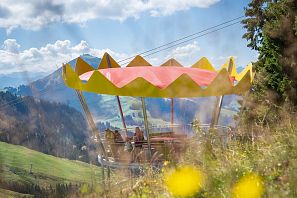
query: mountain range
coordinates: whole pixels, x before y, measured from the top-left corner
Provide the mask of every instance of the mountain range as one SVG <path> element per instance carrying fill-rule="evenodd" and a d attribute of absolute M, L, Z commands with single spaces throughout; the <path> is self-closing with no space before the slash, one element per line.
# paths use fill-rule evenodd
<path fill-rule="evenodd" d="M 48 74 L 44 72 L 39 72 L 31 73 L 24 71 L 22 72 L 15 72 L 7 74 L 0 74 L 0 89 L 2 89 L 6 87 L 17 87 L 23 84 L 28 84 L 32 82 L 42 78 L 46 76 Z"/>

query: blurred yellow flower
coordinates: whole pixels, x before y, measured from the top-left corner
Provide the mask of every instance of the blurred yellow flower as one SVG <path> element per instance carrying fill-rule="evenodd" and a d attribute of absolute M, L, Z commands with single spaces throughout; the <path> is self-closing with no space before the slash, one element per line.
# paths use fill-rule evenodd
<path fill-rule="evenodd" d="M 191 196 L 199 192 L 203 184 L 203 175 L 201 171 L 195 167 L 193 166 L 183 166 L 185 167 L 180 167 L 165 174 L 164 178 L 165 182 L 165 184 L 168 189 L 174 196 L 178 196 L 183 197 Z"/>
<path fill-rule="evenodd" d="M 89 192 L 89 188 L 87 184 L 83 184 L 80 189 L 80 193 L 84 194 Z"/>
<path fill-rule="evenodd" d="M 163 164 L 165 166 L 167 166 L 169 163 L 169 161 L 165 160 Z"/>
<path fill-rule="evenodd" d="M 235 198 L 259 198 L 263 195 L 264 189 L 263 182 L 260 176 L 256 174 L 252 173 L 250 173 L 241 178 L 235 185 L 232 190 L 232 197 Z"/>

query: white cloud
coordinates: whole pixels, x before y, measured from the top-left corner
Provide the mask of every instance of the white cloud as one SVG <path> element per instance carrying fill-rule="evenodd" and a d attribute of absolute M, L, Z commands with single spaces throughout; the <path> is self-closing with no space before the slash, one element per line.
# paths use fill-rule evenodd
<path fill-rule="evenodd" d="M 19 50 L 20 46 L 16 41 L 15 39 L 8 39 L 4 41 L 3 45 L 3 49 L 9 52 L 13 53 L 17 53 Z"/>
<path fill-rule="evenodd" d="M 206 8 L 220 1 L 220 0 L 174 0 L 165 1 L 163 0 L 152 0 L 151 2 L 150 13 L 152 16 L 169 15 L 177 11 L 186 10 L 187 10 L 192 7 L 205 8 Z"/>
<path fill-rule="evenodd" d="M 138 18 L 143 13 L 148 12 L 152 16 L 156 16 L 169 15 L 177 11 L 187 10 L 193 7 L 206 8 L 220 1 L 221 0 L 170 0 L 166 1 L 162 0 L 128 0 L 130 1 L 122 0 L 89 0 L 83 2 L 79 0 L 32 0 L 29 2 L 21 0 L 14 0 L 13 4 L 11 0 L 1 0 L 0 11 L 0 27 L 6 28 L 8 32 L 17 27 L 21 27 L 26 29 L 35 30 L 54 22 L 75 23 L 82 24 L 92 19 L 110 19 L 122 21 L 130 17 Z"/>
<path fill-rule="evenodd" d="M 15 39 L 6 39 L 0 46 L 0 73 L 5 74 L 24 71 L 31 72 L 51 72 L 55 70 L 63 64 L 83 54 L 89 54 L 98 57 L 102 57 L 105 52 L 107 52 L 117 61 L 124 66 L 126 66 L 130 60 L 119 62 L 119 61 L 132 56 L 133 54 L 120 53 L 107 48 L 108 49 L 98 49 L 90 47 L 88 43 L 83 40 L 75 44 L 68 40 L 57 40 L 56 42 L 47 44 L 39 48 L 31 48 L 20 51 L 21 47 Z M 155 66 L 159 65 L 171 58 L 174 58 L 185 66 L 189 66 L 196 62 L 201 56 L 202 51 L 197 41 L 193 41 L 192 43 L 186 44 L 161 53 L 158 53 L 148 57 L 145 57 L 149 62 Z M 229 59 L 229 56 L 221 56 L 213 57 L 211 56 L 212 52 L 205 54 L 205 48 L 203 48 L 203 56 L 208 57 L 213 65 L 218 68 Z M 250 57 L 241 56 L 237 52 L 234 55 L 237 66 L 245 66 L 251 61 Z M 256 61 L 256 53 L 254 58 Z M 239 59 L 236 57 L 243 57 Z"/>
<path fill-rule="evenodd" d="M 182 65 L 187 66 L 194 63 L 193 61 L 196 61 L 197 57 L 198 59 L 198 54 L 201 49 L 199 46 L 197 41 L 193 41 L 193 42 L 186 45 L 177 47 L 169 52 L 164 61 L 165 61 L 171 58 L 174 58 L 182 64 Z"/>
<path fill-rule="evenodd" d="M 120 60 L 129 57 L 125 54 L 121 53 L 117 53 L 109 49 L 97 49 L 89 47 L 88 43 L 82 40 L 79 44 L 74 45 L 68 40 L 63 41 L 59 40 L 52 44 L 48 44 L 40 48 L 31 48 L 21 51 L 19 51 L 20 46 L 15 39 L 8 39 L 4 41 L 4 42 L 0 51 L 0 73 L 4 74 L 8 73 L 24 71 L 33 72 L 50 72 L 56 69 L 64 63 L 68 62 L 82 54 L 87 53 L 97 57 L 103 56 L 104 52 L 108 52 L 113 57 L 117 60 Z"/>
<path fill-rule="evenodd" d="M 236 64 L 238 61 L 238 56 L 232 55 L 234 56 L 222 56 L 214 57 L 210 58 L 211 61 L 215 68 L 218 69 L 224 64 L 229 61 L 230 58 L 233 57 Z"/>
<path fill-rule="evenodd" d="M 119 61 L 132 56 L 131 54 L 119 53 L 109 49 L 98 49 L 90 47 L 88 43 L 83 40 L 77 44 L 73 44 L 68 40 L 58 40 L 54 43 L 50 43 L 38 48 L 31 48 L 23 50 L 20 50 L 20 46 L 15 39 L 6 39 L 0 49 L 0 73 L 6 74 L 8 73 L 24 71 L 31 72 L 52 72 L 63 64 L 83 54 L 89 54 L 98 57 L 102 57 L 105 52 L 107 52 L 117 61 L 124 66 L 132 59 L 121 62 Z M 177 47 L 168 52 L 164 52 L 169 55 L 164 57 L 162 54 L 156 54 L 146 59 L 153 65 L 158 65 L 171 58 L 175 58 L 184 65 L 190 64 L 197 59 L 200 48 L 195 40 L 193 43 Z"/>

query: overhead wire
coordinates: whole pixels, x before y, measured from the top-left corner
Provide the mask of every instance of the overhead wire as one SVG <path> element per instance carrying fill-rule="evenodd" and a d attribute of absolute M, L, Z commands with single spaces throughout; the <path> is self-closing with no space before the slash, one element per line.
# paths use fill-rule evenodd
<path fill-rule="evenodd" d="M 210 27 L 200 31 L 194 33 L 183 37 L 179 39 L 172 41 L 156 47 L 139 53 L 136 55 L 143 55 L 152 51 L 157 50 L 168 45 L 170 45 L 180 41 L 191 37 L 207 31 L 221 26 L 237 20 L 238 20 L 245 17 L 244 16 L 241 16 L 234 18 L 230 20 L 224 22 Z M 131 56 L 122 60 L 118 61 L 118 63 L 125 62 L 123 61 L 129 60 L 135 57 L 136 56 Z"/>
<path fill-rule="evenodd" d="M 234 25 L 240 23 L 240 21 L 233 23 L 222 27 L 211 31 L 198 36 L 196 36 L 192 38 L 179 42 L 168 47 L 164 48 L 161 49 L 150 53 L 142 56 L 143 57 L 151 56 L 152 55 L 160 52 L 163 51 L 170 49 L 173 47 L 175 47 L 181 44 L 183 44 L 196 39 L 202 37 L 211 33 L 213 33 L 223 29 Z M 126 64 L 129 63 L 129 60 L 128 62 L 123 63 L 124 66 Z"/>

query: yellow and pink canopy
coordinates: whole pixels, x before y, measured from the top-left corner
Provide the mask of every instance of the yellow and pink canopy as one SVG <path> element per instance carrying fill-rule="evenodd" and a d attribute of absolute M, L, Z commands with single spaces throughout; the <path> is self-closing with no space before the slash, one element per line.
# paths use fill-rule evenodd
<path fill-rule="evenodd" d="M 253 80 L 254 73 L 252 71 L 252 66 L 250 63 L 241 73 L 237 74 L 235 63 L 232 57 L 219 69 L 216 71 L 206 58 L 203 58 L 190 67 L 184 67 L 173 58 L 158 67 L 153 66 L 140 56 L 136 56 L 126 67 L 122 67 L 109 55 L 105 53 L 97 69 L 95 69 L 80 58 L 77 59 L 75 70 L 68 64 L 63 66 L 63 78 L 67 86 L 78 90 L 103 94 L 122 96 L 149 97 L 178 98 L 216 96 L 232 94 L 241 94 L 249 89 Z"/>

